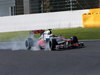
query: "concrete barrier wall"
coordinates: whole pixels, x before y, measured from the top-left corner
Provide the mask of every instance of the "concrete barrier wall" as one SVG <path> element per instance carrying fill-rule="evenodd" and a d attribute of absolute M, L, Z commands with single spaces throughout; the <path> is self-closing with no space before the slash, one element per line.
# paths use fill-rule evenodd
<path fill-rule="evenodd" d="M 50 13 L 36 14 L 22 15 L 18 16 L 14 16 L 0 17 L 0 32 L 5 32 L 20 31 L 32 30 L 43 29 L 47 29 L 52 28 L 50 29 L 65 28 L 79 27 L 83 27 L 82 20 L 82 15 L 83 13 L 87 13 L 90 11 L 88 10 L 80 10 L 76 11 L 70 11 L 56 12 Z"/>
<path fill-rule="evenodd" d="M 94 9 L 90 9 L 90 12 L 89 12 L 85 14 L 83 14 L 83 23 L 84 27 L 100 27 L 100 8 L 96 8 Z"/>

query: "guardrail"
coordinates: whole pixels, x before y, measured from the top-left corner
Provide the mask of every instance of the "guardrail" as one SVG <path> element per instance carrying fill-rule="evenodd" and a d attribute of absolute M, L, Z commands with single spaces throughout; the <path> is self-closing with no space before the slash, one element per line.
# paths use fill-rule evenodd
<path fill-rule="evenodd" d="M 83 27 L 82 20 L 82 14 L 85 13 L 89 12 L 89 10 L 80 10 L 76 11 L 68 11 L 58 12 L 48 13 L 34 14 L 24 15 L 14 16 L 0 17 L 0 32 L 6 32 L 21 31 L 33 30 L 42 29 L 48 29 L 52 28 L 50 29 L 65 28 L 79 27 Z"/>

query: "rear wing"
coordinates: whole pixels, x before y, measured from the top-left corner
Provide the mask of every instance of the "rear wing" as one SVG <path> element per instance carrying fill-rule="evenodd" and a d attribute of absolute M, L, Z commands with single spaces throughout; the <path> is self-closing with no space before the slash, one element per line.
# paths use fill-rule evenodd
<path fill-rule="evenodd" d="M 32 33 L 35 34 L 41 34 L 46 30 L 33 30 Z"/>

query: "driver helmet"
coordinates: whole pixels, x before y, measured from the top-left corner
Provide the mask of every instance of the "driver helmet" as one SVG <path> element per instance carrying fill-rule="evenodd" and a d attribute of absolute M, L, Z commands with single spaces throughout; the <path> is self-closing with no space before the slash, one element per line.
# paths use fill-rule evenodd
<path fill-rule="evenodd" d="M 45 31 L 44 34 L 49 35 L 50 33 L 50 31 Z"/>

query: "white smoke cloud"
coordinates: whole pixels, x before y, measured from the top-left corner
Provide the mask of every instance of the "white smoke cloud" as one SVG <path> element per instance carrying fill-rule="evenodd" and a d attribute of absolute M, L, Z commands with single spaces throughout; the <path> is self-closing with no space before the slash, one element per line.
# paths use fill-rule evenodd
<path fill-rule="evenodd" d="M 0 42 L 0 49 L 3 50 L 14 50 L 12 51 L 17 50 L 27 50 L 26 45 L 25 47 L 25 43 L 26 39 L 30 36 L 26 36 L 28 37 L 20 38 L 21 37 L 10 39 L 9 41 L 5 42 Z M 33 51 L 37 51 L 41 50 L 37 44 L 38 39 L 33 37 L 34 42 L 34 46 L 30 49 Z M 47 44 L 44 50 L 45 51 L 51 50 L 50 49 L 48 44 Z M 31 37 L 32 37 L 32 36 L 31 35 Z"/>

